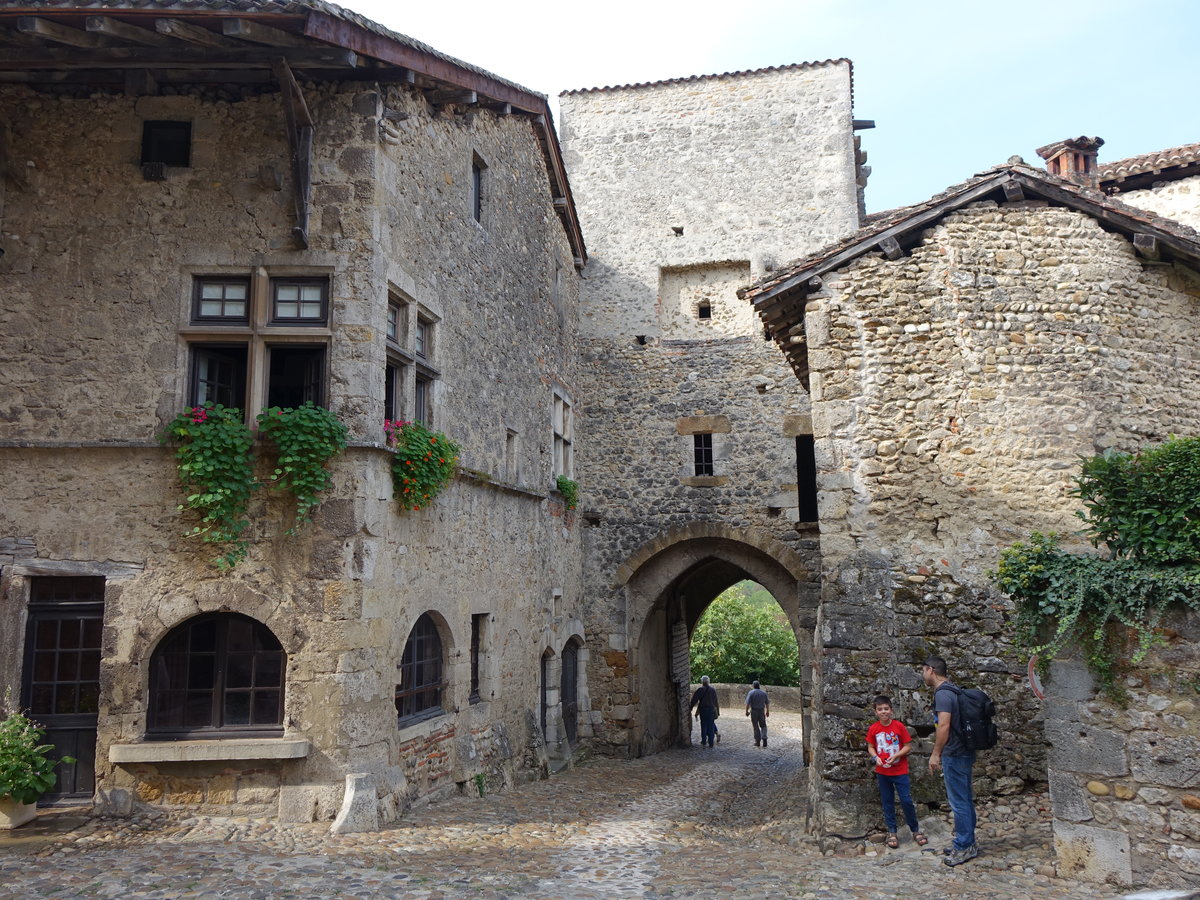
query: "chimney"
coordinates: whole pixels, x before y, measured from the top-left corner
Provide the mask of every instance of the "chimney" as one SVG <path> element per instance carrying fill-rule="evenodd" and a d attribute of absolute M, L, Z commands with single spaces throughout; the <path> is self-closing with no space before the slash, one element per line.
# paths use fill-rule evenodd
<path fill-rule="evenodd" d="M 1053 143 L 1037 149 L 1037 154 L 1046 161 L 1046 169 L 1050 173 L 1075 182 L 1085 187 L 1098 188 L 1097 158 L 1099 149 L 1104 143 L 1103 138 L 1081 136 Z"/>

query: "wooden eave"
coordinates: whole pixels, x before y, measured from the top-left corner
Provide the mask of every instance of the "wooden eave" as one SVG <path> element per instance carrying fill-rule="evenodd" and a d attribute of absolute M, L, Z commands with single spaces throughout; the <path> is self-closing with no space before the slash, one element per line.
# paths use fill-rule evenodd
<path fill-rule="evenodd" d="M 506 114 L 527 114 L 544 157 L 551 203 L 564 227 L 578 268 L 587 261 L 586 248 L 546 98 L 435 53 L 431 53 L 314 8 L 302 14 L 245 12 L 234 9 L 188 9 L 30 6 L 0 9 L 0 81 L 39 87 L 83 85 L 112 90 L 143 90 L 146 84 L 274 84 L 280 58 L 305 81 L 348 80 L 407 83 L 423 91 L 430 103 L 479 105 Z M 178 23 L 178 29 L 160 23 Z"/>
<path fill-rule="evenodd" d="M 807 387 L 807 343 L 803 332 L 804 308 L 810 295 L 822 289 L 823 278 L 871 252 L 881 252 L 890 259 L 897 259 L 920 241 L 924 231 L 949 214 L 971 203 L 991 199 L 1001 202 L 1037 199 L 1078 210 L 1094 218 L 1106 230 L 1123 234 L 1134 242 L 1137 253 L 1150 260 L 1165 262 L 1177 261 L 1200 270 L 1200 234 L 1154 214 L 1112 202 L 1092 191 L 1085 191 L 1060 179 L 1027 170 L 1011 169 L 982 177 L 936 201 L 914 207 L 909 214 L 889 220 L 818 255 L 738 291 L 739 297 L 750 301 L 772 337 Z"/>

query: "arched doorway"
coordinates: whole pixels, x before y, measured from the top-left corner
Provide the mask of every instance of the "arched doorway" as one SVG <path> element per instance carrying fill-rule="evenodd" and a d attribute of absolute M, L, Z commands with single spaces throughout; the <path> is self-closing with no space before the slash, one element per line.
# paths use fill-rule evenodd
<path fill-rule="evenodd" d="M 628 612 L 631 692 L 637 699 L 630 718 L 630 752 L 634 755 L 650 754 L 691 742 L 688 704 L 693 677 L 688 658 L 690 638 L 702 614 L 719 594 L 738 582 L 752 580 L 768 591 L 783 611 L 795 635 L 800 662 L 802 695 L 807 713 L 811 694 L 812 639 L 819 588 L 816 577 L 792 549 L 773 541 L 755 541 L 722 526 L 708 526 L 706 536 L 694 526 L 675 540 L 661 539 L 630 561 L 625 589 Z"/>
<path fill-rule="evenodd" d="M 577 639 L 573 638 L 563 648 L 561 662 L 560 697 L 564 735 L 571 747 L 576 746 L 578 739 L 579 691 L 579 655 L 580 645 Z"/>

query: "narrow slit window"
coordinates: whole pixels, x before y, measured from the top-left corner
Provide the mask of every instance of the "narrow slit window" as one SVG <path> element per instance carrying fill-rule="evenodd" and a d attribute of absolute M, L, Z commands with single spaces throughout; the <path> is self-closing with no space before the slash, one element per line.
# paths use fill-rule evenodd
<path fill-rule="evenodd" d="M 713 437 L 711 433 L 694 434 L 694 467 L 696 476 L 714 476 Z"/>
<path fill-rule="evenodd" d="M 819 520 L 817 493 L 815 451 L 813 434 L 796 436 L 798 511 L 798 521 L 803 522 L 815 522 Z"/>

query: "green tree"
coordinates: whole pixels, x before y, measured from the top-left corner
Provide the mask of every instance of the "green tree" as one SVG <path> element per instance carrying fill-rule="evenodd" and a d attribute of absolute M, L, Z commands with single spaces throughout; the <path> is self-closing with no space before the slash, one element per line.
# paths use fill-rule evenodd
<path fill-rule="evenodd" d="M 690 646 L 691 669 L 694 678 L 706 674 L 716 683 L 747 683 L 757 680 L 767 685 L 798 686 L 800 681 L 799 656 L 795 635 L 780 609 L 757 606 L 750 601 L 745 581 L 727 590 L 712 603 L 697 624 Z"/>

